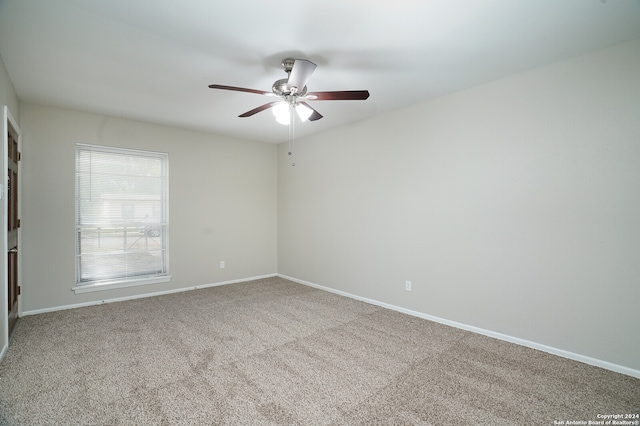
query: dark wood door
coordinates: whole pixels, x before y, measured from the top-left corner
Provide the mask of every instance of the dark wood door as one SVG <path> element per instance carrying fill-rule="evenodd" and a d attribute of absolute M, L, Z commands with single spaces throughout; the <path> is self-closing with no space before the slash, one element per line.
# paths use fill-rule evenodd
<path fill-rule="evenodd" d="M 8 156 L 7 160 L 8 170 L 7 169 L 8 176 L 7 197 L 8 207 L 7 224 L 8 232 L 7 236 L 8 260 L 7 264 L 8 284 L 8 295 L 9 331 L 10 333 L 17 320 L 18 316 L 18 297 L 20 289 L 18 283 L 18 231 L 20 224 L 18 206 L 18 166 L 20 158 L 20 154 L 18 150 L 18 140 L 9 130 L 8 135 Z"/>

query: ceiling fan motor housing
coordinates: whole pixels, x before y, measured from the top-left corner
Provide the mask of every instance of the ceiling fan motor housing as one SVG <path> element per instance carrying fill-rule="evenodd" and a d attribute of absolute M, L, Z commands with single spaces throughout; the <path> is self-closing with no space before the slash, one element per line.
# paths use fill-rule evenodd
<path fill-rule="evenodd" d="M 292 92 L 292 88 L 288 86 L 288 78 L 278 80 L 273 84 L 272 89 L 273 93 L 279 96 L 286 96 L 290 95 L 305 96 L 307 92 L 307 88 L 306 86 L 300 91 Z"/>

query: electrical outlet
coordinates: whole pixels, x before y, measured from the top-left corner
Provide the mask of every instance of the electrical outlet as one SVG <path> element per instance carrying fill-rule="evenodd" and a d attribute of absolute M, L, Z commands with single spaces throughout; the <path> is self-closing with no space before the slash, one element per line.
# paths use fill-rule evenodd
<path fill-rule="evenodd" d="M 405 281 L 405 290 L 407 291 L 411 291 L 412 287 L 412 285 L 411 281 Z"/>
<path fill-rule="evenodd" d="M 220 261 L 220 269 L 224 269 L 225 267 L 225 261 Z"/>

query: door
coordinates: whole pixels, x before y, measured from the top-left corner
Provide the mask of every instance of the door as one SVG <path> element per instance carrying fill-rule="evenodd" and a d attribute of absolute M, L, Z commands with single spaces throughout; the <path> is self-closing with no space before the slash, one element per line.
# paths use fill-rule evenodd
<path fill-rule="evenodd" d="M 18 283 L 18 232 L 20 224 L 18 206 L 18 165 L 20 158 L 20 153 L 18 149 L 18 138 L 9 128 L 7 138 L 8 143 L 7 150 L 7 171 L 8 175 L 7 186 L 7 247 L 8 251 L 7 255 L 8 301 L 8 324 L 10 333 L 18 318 L 18 297 L 20 290 Z"/>

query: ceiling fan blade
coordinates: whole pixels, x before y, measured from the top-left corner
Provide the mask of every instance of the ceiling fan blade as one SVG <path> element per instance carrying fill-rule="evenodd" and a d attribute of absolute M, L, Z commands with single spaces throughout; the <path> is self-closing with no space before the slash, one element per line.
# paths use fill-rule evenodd
<path fill-rule="evenodd" d="M 259 112 L 263 111 L 272 107 L 281 102 L 282 101 L 275 101 L 260 106 L 244 113 L 238 116 L 239 117 L 249 117 Z"/>
<path fill-rule="evenodd" d="M 308 120 L 311 121 L 315 121 L 320 119 L 324 117 L 317 111 L 308 104 L 309 103 L 303 102 L 298 102 L 301 104 L 307 107 L 313 111 L 313 113 L 309 116 Z"/>
<path fill-rule="evenodd" d="M 369 92 L 366 90 L 355 90 L 351 91 L 336 91 L 314 92 L 307 93 L 306 98 L 310 100 L 366 100 L 369 96 Z"/>
<path fill-rule="evenodd" d="M 207 87 L 214 89 L 218 89 L 236 91 L 245 92 L 264 95 L 273 95 L 273 93 L 260 90 L 246 88 L 230 86 L 212 84 Z"/>
<path fill-rule="evenodd" d="M 307 82 L 313 73 L 317 66 L 316 64 L 310 61 L 301 59 L 296 59 L 287 81 L 287 87 L 290 89 L 295 86 L 298 90 L 298 92 L 302 92 Z"/>

